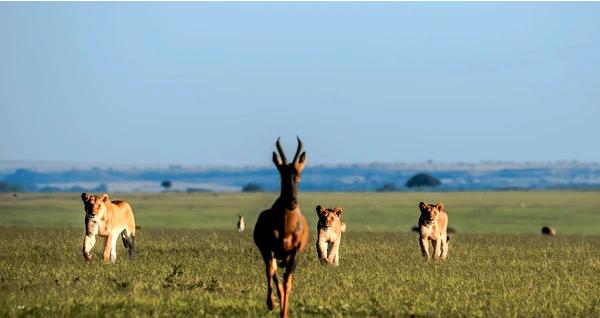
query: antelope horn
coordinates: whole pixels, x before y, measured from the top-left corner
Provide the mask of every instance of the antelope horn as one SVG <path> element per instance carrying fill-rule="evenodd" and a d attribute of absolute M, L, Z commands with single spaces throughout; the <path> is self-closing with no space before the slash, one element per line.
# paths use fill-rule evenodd
<path fill-rule="evenodd" d="M 286 158 L 285 154 L 280 143 L 280 138 L 278 138 L 276 144 L 276 146 L 281 158 L 284 165 L 287 165 L 288 163 L 287 159 Z"/>
<path fill-rule="evenodd" d="M 298 161 L 303 149 L 303 145 L 301 141 L 297 135 L 298 147 L 296 153 L 294 157 L 294 163 L 298 163 Z"/>

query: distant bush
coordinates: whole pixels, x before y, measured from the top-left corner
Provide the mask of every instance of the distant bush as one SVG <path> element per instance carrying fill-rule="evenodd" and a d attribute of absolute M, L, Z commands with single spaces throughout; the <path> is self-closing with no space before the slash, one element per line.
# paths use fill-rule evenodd
<path fill-rule="evenodd" d="M 64 192 L 64 189 L 59 187 L 53 186 L 45 186 L 37 189 L 38 192 L 53 193 Z M 81 191 L 84 192 L 86 191 Z"/>
<path fill-rule="evenodd" d="M 399 191 L 395 184 L 391 183 L 384 183 L 382 186 L 382 187 L 376 189 L 376 192 L 392 192 Z"/>
<path fill-rule="evenodd" d="M 248 183 L 243 186 L 241 191 L 244 192 L 262 192 L 265 190 L 258 184 L 253 182 L 249 182 L 251 183 Z"/>
<path fill-rule="evenodd" d="M 165 180 L 166 181 L 162 181 L 161 184 L 162 187 L 165 188 L 165 192 L 166 190 L 167 192 L 172 185 L 172 182 L 171 181 Z"/>
<path fill-rule="evenodd" d="M 187 188 L 186 191 L 188 193 L 208 193 L 213 191 L 208 189 L 202 188 Z"/>
<path fill-rule="evenodd" d="M 106 184 L 102 183 L 95 188 L 88 188 L 76 185 L 69 187 L 47 186 L 36 188 L 37 193 L 38 192 L 52 193 L 57 192 L 68 192 L 77 193 L 86 192 L 101 193 L 108 192 L 108 188 Z"/>
<path fill-rule="evenodd" d="M 406 187 L 412 188 L 431 187 L 435 187 L 441 185 L 441 181 L 438 179 L 426 173 L 419 173 L 408 180 L 406 184 Z"/>

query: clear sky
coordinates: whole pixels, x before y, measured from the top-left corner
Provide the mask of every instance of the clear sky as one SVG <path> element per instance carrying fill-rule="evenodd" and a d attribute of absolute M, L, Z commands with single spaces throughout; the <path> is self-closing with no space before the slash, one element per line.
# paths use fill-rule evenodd
<path fill-rule="evenodd" d="M 269 164 L 278 135 L 292 157 L 297 134 L 304 140 L 310 163 L 420 162 L 431 159 L 440 162 L 495 160 L 509 161 L 600 160 L 600 3 L 310 3 L 0 3 L 0 159 L 82 162 L 113 164 L 178 164 L 223 165 Z"/>

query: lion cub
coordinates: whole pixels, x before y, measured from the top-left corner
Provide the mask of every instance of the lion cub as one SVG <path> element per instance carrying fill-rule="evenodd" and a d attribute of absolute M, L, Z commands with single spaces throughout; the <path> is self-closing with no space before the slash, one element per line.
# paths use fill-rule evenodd
<path fill-rule="evenodd" d="M 326 264 L 335 266 L 339 266 L 339 250 L 342 232 L 345 232 L 346 228 L 346 224 L 340 221 L 340 217 L 342 213 L 342 208 L 338 207 L 331 209 L 324 208 L 319 205 L 316 208 L 317 214 L 319 218 L 317 227 L 318 233 L 318 237 L 316 246 L 317 248 L 318 257 L 322 264 Z"/>
<path fill-rule="evenodd" d="M 431 257 L 429 251 L 429 241 L 431 240 L 433 247 L 433 253 L 436 260 L 440 258 L 444 261 L 447 258 L 449 238 L 447 234 L 448 216 L 444 210 L 444 206 L 442 203 L 432 204 L 427 204 L 420 201 L 419 208 L 421 212 L 418 224 L 419 228 L 420 244 L 423 257 L 424 257 L 429 261 Z"/>
<path fill-rule="evenodd" d="M 99 235 L 106 238 L 104 248 L 103 258 L 105 262 L 109 261 L 114 263 L 116 260 L 116 243 L 119 237 L 122 236 L 123 243 L 128 252 L 130 258 L 134 257 L 135 221 L 131 206 L 126 201 L 111 201 L 106 193 L 101 196 L 93 195 L 86 193 L 82 193 L 81 197 L 84 204 L 85 215 L 85 225 L 86 235 L 84 239 L 83 250 L 84 259 L 91 260 L 91 250 L 95 244 L 95 236 Z"/>

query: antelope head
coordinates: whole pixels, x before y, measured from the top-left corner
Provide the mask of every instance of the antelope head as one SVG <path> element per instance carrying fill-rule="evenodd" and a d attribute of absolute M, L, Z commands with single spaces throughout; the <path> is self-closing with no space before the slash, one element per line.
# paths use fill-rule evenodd
<path fill-rule="evenodd" d="M 277 152 L 273 152 L 273 161 L 279 172 L 281 177 L 281 192 L 280 199 L 285 201 L 289 208 L 295 208 L 297 201 L 297 196 L 298 186 L 301 179 L 301 175 L 306 163 L 306 154 L 303 150 L 303 145 L 300 139 L 298 137 L 298 145 L 296 153 L 292 162 L 289 163 L 282 148 L 279 138 L 276 143 Z"/>

